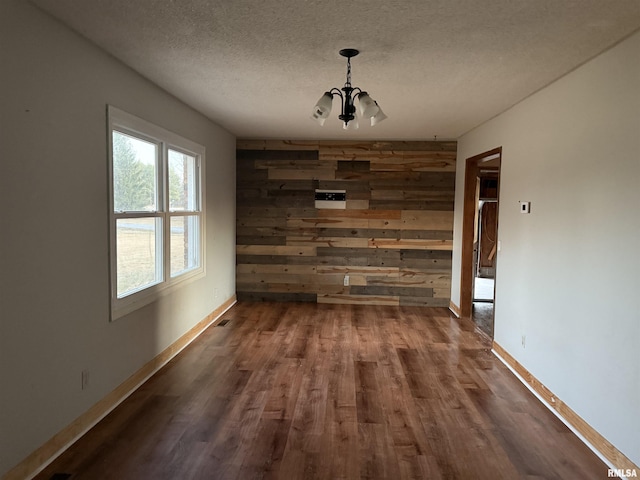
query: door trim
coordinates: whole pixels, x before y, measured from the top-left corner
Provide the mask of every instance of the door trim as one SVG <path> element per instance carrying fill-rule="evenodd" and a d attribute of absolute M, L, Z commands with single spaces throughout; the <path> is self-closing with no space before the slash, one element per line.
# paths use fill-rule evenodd
<path fill-rule="evenodd" d="M 475 224 L 476 194 L 476 180 L 481 165 L 487 162 L 495 160 L 501 161 L 502 153 L 502 147 L 496 148 L 472 157 L 466 159 L 465 168 L 465 176 L 463 198 L 463 210 L 461 256 L 460 291 L 460 300 L 459 311 L 461 317 L 471 317 L 472 313 L 473 299 L 473 245 Z"/>

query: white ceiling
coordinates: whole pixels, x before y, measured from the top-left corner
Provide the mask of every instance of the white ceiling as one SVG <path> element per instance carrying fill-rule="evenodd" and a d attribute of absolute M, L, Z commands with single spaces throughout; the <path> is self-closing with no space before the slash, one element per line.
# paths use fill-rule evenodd
<path fill-rule="evenodd" d="M 640 27 L 640 0 L 350 0 L 31 0 L 33 2 L 158 85 L 241 138 L 417 140 L 455 138 L 496 115 L 618 42 Z M 373 128 L 362 122 L 359 131 L 343 131 L 338 118 L 338 99 L 334 100 L 333 112 L 322 128 L 310 119 L 312 108 L 324 91 L 344 85 L 347 61 L 337 53 L 342 48 L 358 48 L 362 53 L 352 60 L 352 82 L 375 98 L 389 118 Z"/>

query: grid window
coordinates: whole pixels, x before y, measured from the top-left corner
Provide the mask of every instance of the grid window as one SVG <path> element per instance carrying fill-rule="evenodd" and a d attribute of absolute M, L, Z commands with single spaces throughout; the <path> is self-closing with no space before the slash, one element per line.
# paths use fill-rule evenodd
<path fill-rule="evenodd" d="M 165 290 L 183 281 L 203 275 L 203 186 L 204 148 L 192 142 L 113 107 L 109 107 L 111 222 L 111 279 L 112 318 L 117 318 L 156 299 Z"/>

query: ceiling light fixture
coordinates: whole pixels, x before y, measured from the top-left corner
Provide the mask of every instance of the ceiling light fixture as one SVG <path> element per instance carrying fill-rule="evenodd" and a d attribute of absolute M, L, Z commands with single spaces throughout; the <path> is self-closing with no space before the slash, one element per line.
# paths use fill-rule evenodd
<path fill-rule="evenodd" d="M 382 111 L 377 102 L 370 97 L 366 91 L 362 91 L 359 87 L 351 87 L 351 58 L 358 55 L 359 51 L 355 49 L 341 49 L 340 55 L 347 58 L 347 67 L 346 82 L 343 88 L 339 89 L 335 87 L 323 94 L 316 104 L 311 117 L 322 126 L 331 112 L 333 96 L 338 95 L 341 99 L 341 113 L 338 118 L 343 121 L 343 129 L 358 129 L 358 120 L 354 103 L 356 97 L 359 102 L 360 116 L 370 119 L 371 127 L 388 117 Z"/>

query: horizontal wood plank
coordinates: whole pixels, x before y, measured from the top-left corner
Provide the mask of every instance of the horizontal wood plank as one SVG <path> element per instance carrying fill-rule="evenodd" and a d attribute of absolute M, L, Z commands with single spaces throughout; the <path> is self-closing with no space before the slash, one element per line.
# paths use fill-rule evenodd
<path fill-rule="evenodd" d="M 291 246 L 287 245 L 283 246 L 277 245 L 278 246 L 268 245 L 237 245 L 236 249 L 237 255 L 268 255 L 315 256 L 317 251 L 315 246 Z"/>

